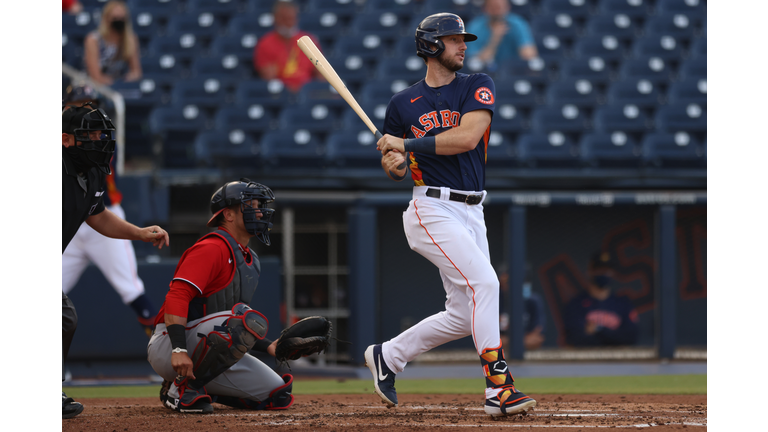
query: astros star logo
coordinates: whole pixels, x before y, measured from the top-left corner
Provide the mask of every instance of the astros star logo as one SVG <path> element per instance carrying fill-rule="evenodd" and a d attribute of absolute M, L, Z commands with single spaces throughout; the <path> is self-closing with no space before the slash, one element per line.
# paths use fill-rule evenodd
<path fill-rule="evenodd" d="M 475 99 L 481 103 L 488 105 L 492 105 L 494 102 L 494 97 L 492 92 L 486 87 L 481 87 L 476 90 L 475 95 Z"/>

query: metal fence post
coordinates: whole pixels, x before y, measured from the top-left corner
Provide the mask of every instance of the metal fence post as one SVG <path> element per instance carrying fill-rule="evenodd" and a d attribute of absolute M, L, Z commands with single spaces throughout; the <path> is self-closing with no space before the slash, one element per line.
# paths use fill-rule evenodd
<path fill-rule="evenodd" d="M 349 321 L 349 335 L 352 343 L 350 353 L 352 364 L 364 364 L 363 354 L 368 345 L 375 343 L 378 318 L 376 297 L 377 287 L 377 251 L 378 247 L 377 234 L 377 212 L 374 208 L 359 206 L 350 207 L 348 211 L 349 303 L 350 316 Z"/>
<path fill-rule="evenodd" d="M 524 356 L 524 345 L 523 340 L 524 334 L 523 323 L 524 303 L 522 287 L 525 281 L 526 258 L 526 206 L 512 205 L 509 209 L 509 224 L 507 244 L 511 247 L 508 265 L 509 270 L 508 279 L 509 283 L 508 290 L 507 309 L 509 313 L 509 349 L 508 355 L 510 359 L 522 360 Z"/>
<path fill-rule="evenodd" d="M 676 306 L 678 293 L 676 288 L 677 282 L 676 273 L 677 269 L 676 240 L 676 207 L 672 205 L 663 205 L 659 207 L 658 218 L 658 287 L 657 291 L 658 299 L 658 316 L 657 338 L 660 358 L 669 359 L 673 358 L 676 346 L 677 329 L 676 324 Z"/>

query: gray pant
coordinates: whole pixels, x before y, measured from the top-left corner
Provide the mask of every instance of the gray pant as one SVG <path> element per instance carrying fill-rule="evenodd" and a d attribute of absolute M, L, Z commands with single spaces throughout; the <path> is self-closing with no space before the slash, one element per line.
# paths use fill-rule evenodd
<path fill-rule="evenodd" d="M 243 358 L 229 369 L 204 386 L 209 394 L 213 395 L 230 396 L 258 401 L 262 401 L 268 398 L 272 390 L 285 384 L 282 378 L 268 366 L 248 353 Z M 158 324 L 148 345 L 148 360 L 156 373 L 166 380 L 173 381 L 177 375 L 171 364 L 172 346 L 164 324 Z M 190 358 L 199 343 L 205 344 L 205 340 L 199 337 L 198 333 L 206 335 L 214 331 L 214 326 L 222 326 L 228 317 L 233 316 L 231 311 L 222 311 L 187 323 L 187 347 Z"/>

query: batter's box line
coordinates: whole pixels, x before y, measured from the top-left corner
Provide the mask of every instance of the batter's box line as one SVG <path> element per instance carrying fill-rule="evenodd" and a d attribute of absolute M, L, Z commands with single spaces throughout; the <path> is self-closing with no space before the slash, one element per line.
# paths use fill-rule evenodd
<path fill-rule="evenodd" d="M 496 428 L 500 427 L 511 428 L 626 428 L 630 427 L 639 428 L 644 428 L 666 426 L 676 425 L 695 426 L 699 426 L 706 427 L 706 424 L 682 422 L 684 423 L 667 423 L 661 424 L 651 423 L 628 425 L 547 425 L 525 424 L 500 424 L 497 422 L 493 424 L 468 424 L 464 425 L 450 424 L 430 424 L 429 427 L 455 427 L 459 428 L 468 427 L 474 428 L 481 427 L 492 427 Z M 372 426 L 384 428 L 403 425 L 397 425 L 385 423 L 365 423 L 367 427 Z M 334 423 L 334 427 L 345 427 L 359 428 L 361 424 L 354 424 Z M 302 424 L 294 422 L 293 424 L 298 426 Z M 262 424 L 249 426 L 263 426 Z M 420 426 L 418 425 L 409 425 L 412 426 Z"/>

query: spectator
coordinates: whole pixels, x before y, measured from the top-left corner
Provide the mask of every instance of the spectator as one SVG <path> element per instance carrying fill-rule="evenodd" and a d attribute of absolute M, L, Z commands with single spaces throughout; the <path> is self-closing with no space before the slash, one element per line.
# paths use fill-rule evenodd
<path fill-rule="evenodd" d="M 592 258 L 588 274 L 590 278 L 586 291 L 572 299 L 566 307 L 564 314 L 566 340 L 569 345 L 578 346 L 629 345 L 636 343 L 638 333 L 637 314 L 632 303 L 628 298 L 613 295 L 610 285 L 613 272 L 611 256 L 605 252 L 595 254 Z"/>
<path fill-rule="evenodd" d="M 104 7 L 98 29 L 88 34 L 84 44 L 84 60 L 86 72 L 92 79 L 101 84 L 110 85 L 117 81 L 135 81 L 141 78 L 142 72 L 139 57 L 139 44 L 138 39 L 132 29 L 129 10 L 123 1 L 111 0 Z"/>
<path fill-rule="evenodd" d="M 74 15 L 80 13 L 83 9 L 82 4 L 77 0 L 63 0 L 62 4 L 64 5 L 62 9 L 63 13 L 68 13 Z"/>
<path fill-rule="evenodd" d="M 292 1 L 279 0 L 273 5 L 274 29 L 263 36 L 258 43 L 254 50 L 254 68 L 260 78 L 265 80 L 280 79 L 290 91 L 297 92 L 305 84 L 315 78 L 322 78 L 314 66 L 297 46 L 297 40 L 306 35 L 310 36 L 315 44 L 322 50 L 316 36 L 298 29 L 298 6 Z"/>
<path fill-rule="evenodd" d="M 530 281 L 526 281 L 523 286 L 523 294 L 524 302 L 523 319 L 524 337 L 523 341 L 525 350 L 530 351 L 540 348 L 545 339 L 543 334 L 545 326 L 544 304 L 542 299 L 538 294 L 531 291 L 531 285 Z M 503 310 L 507 303 L 505 296 L 509 293 L 508 282 L 509 278 L 506 270 L 502 269 L 499 273 L 500 291 L 500 326 L 502 343 L 504 347 L 508 347 L 509 339 L 508 333 L 510 320 L 509 314 Z"/>
<path fill-rule="evenodd" d="M 508 60 L 519 58 L 526 60 L 536 58 L 538 54 L 530 28 L 528 24 L 523 17 L 510 12 L 511 7 L 509 0 L 486 0 L 483 9 L 483 14 L 475 18 L 468 24 L 467 31 L 478 36 L 476 44 L 469 44 L 466 53 L 468 59 L 475 62 L 479 61 L 487 69 L 493 69 L 496 65 Z"/>

